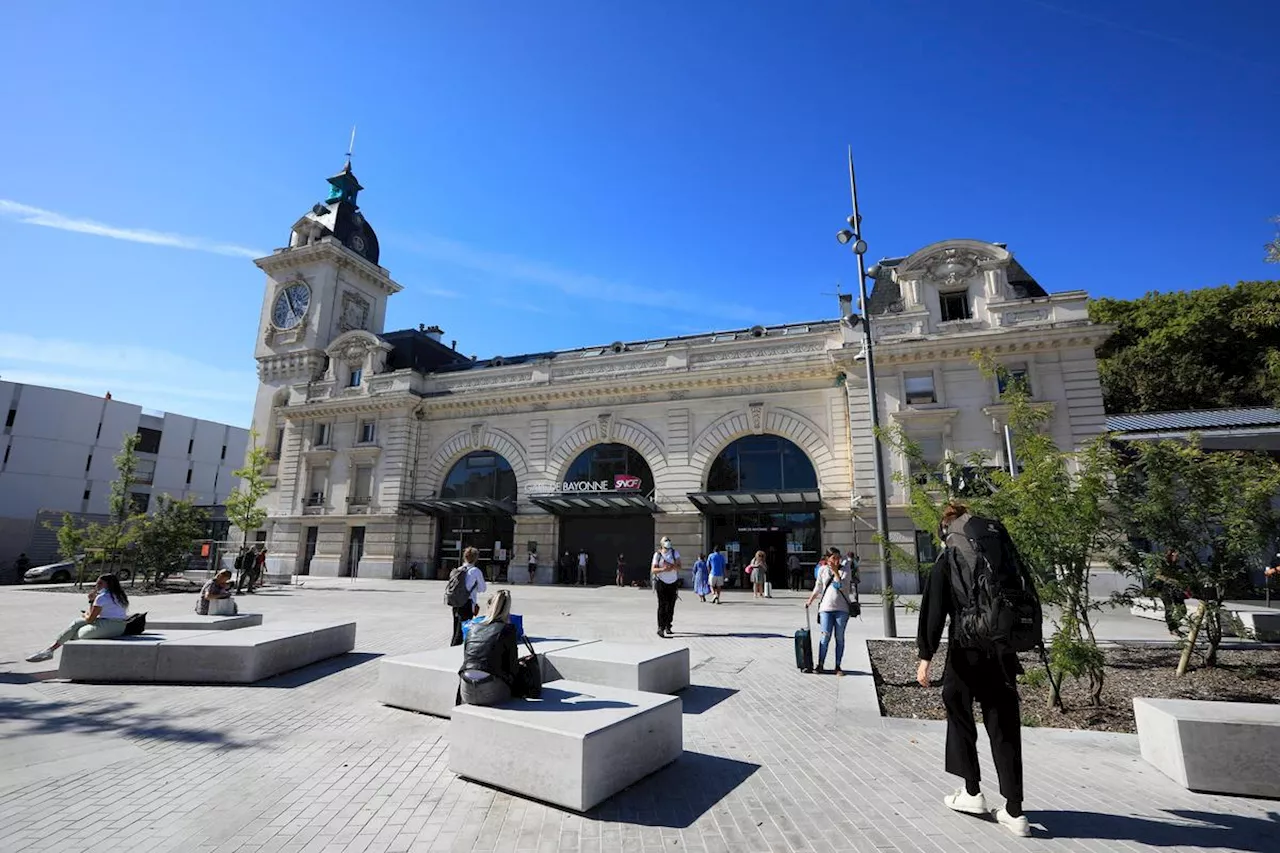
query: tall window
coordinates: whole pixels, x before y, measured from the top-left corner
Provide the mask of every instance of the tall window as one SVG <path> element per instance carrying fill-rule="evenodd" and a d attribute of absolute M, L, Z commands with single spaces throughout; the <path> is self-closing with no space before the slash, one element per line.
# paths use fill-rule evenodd
<path fill-rule="evenodd" d="M 132 511 L 137 514 L 146 513 L 148 509 L 150 500 L 150 494 L 139 492 L 132 492 L 130 496 Z"/>
<path fill-rule="evenodd" d="M 931 404 L 937 402 L 934 381 L 934 375 L 932 371 L 925 371 L 903 374 L 905 402 L 909 405 Z"/>
<path fill-rule="evenodd" d="M 469 454 L 458 461 L 450 471 L 441 488 L 440 497 L 446 499 L 468 498 L 475 499 L 512 500 L 516 493 L 516 478 L 510 465 L 504 457 L 491 451 L 477 451 Z"/>
<path fill-rule="evenodd" d="M 642 454 L 629 446 L 619 443 L 606 443 L 592 446 L 580 454 L 569 467 L 564 480 L 571 483 L 584 481 L 613 483 L 617 475 L 629 475 L 641 478 L 640 491 L 646 495 L 654 489 L 654 483 L 650 468 Z"/>
<path fill-rule="evenodd" d="M 317 506 L 324 504 L 327 488 L 328 470 L 325 466 L 311 469 L 309 477 L 309 492 L 307 500 L 308 505 Z"/>
<path fill-rule="evenodd" d="M 1004 369 L 997 373 L 998 392 L 1001 396 L 1011 387 L 1021 387 L 1028 396 L 1032 394 L 1030 384 L 1028 366 L 1024 363 L 1004 365 Z"/>
<path fill-rule="evenodd" d="M 357 387 L 361 384 L 362 376 L 362 369 L 358 367 L 350 369 L 349 376 L 348 387 Z"/>
<path fill-rule="evenodd" d="M 802 450 L 789 440 L 778 436 L 762 435 L 740 438 L 726 447 L 712 463 L 707 482 L 707 491 L 774 491 L 786 489 L 811 489 L 817 487 L 817 476 L 812 464 Z"/>
<path fill-rule="evenodd" d="M 137 483 L 144 484 L 149 484 L 153 483 L 156 469 L 156 460 L 139 459 L 135 471 L 135 478 Z"/>
<path fill-rule="evenodd" d="M 971 313 L 968 290 L 939 293 L 941 313 L 941 320 L 945 322 L 971 319 Z"/>
<path fill-rule="evenodd" d="M 325 447 L 330 444 L 331 434 L 331 425 L 328 423 L 317 423 L 315 427 L 313 440 L 316 447 Z"/>
<path fill-rule="evenodd" d="M 282 452 L 285 432 L 283 427 L 279 427 L 275 431 L 274 454 L 277 459 L 280 458 Z"/>
<path fill-rule="evenodd" d="M 910 436 L 920 450 L 920 459 L 913 458 L 909 460 L 909 474 L 916 484 L 924 485 L 932 478 L 940 477 L 940 468 L 944 458 L 943 440 L 939 434 L 931 436 Z"/>
<path fill-rule="evenodd" d="M 373 443 L 376 435 L 376 422 L 372 420 L 364 420 L 360 422 L 359 443 Z"/>
<path fill-rule="evenodd" d="M 352 486 L 351 503 L 360 505 L 369 503 L 371 499 L 373 471 L 372 467 L 366 466 L 356 467 Z"/>
<path fill-rule="evenodd" d="M 158 454 L 160 447 L 162 431 L 143 427 L 139 427 L 137 431 L 139 439 L 136 449 L 137 452 L 141 453 Z"/>

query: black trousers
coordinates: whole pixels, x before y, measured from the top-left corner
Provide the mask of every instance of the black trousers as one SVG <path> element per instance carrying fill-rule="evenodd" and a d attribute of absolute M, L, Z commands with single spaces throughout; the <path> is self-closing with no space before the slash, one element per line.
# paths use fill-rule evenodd
<path fill-rule="evenodd" d="M 453 617 L 453 632 L 450 646 L 458 646 L 463 644 L 462 623 L 469 620 L 475 616 L 475 608 L 469 601 L 466 605 L 459 607 L 451 608 Z"/>
<path fill-rule="evenodd" d="M 674 611 L 678 593 L 678 585 L 674 583 L 665 583 L 655 578 L 654 583 L 657 599 L 657 625 L 660 630 L 670 631 L 673 623 Z"/>
<path fill-rule="evenodd" d="M 942 693 L 947 715 L 946 771 L 968 781 L 981 781 L 977 750 L 977 734 L 972 702 L 977 701 L 981 707 L 999 780 L 999 791 L 1006 799 L 1021 802 L 1023 798 L 1023 779 L 1020 734 L 1020 703 L 1014 679 L 1020 668 L 1015 657 L 1001 658 L 970 650 L 951 648 L 942 682 Z"/>

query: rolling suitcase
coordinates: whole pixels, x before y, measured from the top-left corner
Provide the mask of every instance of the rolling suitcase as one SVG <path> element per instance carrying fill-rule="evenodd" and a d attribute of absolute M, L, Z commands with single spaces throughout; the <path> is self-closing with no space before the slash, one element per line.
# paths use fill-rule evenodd
<path fill-rule="evenodd" d="M 806 673 L 813 672 L 813 657 L 809 613 L 809 607 L 805 606 L 806 618 L 806 628 L 797 630 L 794 636 L 794 643 L 796 663 L 799 670 Z"/>

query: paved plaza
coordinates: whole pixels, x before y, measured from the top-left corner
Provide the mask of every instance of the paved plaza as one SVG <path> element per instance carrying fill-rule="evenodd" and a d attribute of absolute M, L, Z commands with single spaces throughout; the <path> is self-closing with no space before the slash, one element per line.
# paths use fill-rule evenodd
<path fill-rule="evenodd" d="M 458 779 L 447 768 L 447 721 L 384 707 L 373 699 L 379 657 L 446 645 L 451 625 L 439 582 L 336 583 L 274 588 L 240 603 L 271 620 L 355 618 L 359 625 L 355 653 L 247 687 L 71 684 L 56 680 L 56 663 L 21 662 L 73 618 L 83 601 L 71 594 L 0 588 L 0 850 L 218 853 L 440 851 L 904 851 L 1271 851 L 1280 850 L 1280 806 L 1275 802 L 1189 793 L 1141 761 L 1135 736 L 1031 729 L 1024 731 L 1028 815 L 1036 837 L 1018 840 L 993 823 L 952 813 L 940 801 L 958 782 L 942 772 L 943 723 L 880 720 L 862 639 L 880 635 L 881 612 L 872 606 L 850 627 L 845 678 L 798 674 L 793 665 L 791 634 L 804 623 L 799 593 L 759 602 L 738 591 L 717 608 L 684 591 L 677 608 L 674 640 L 657 639 L 652 591 L 514 586 L 514 604 L 531 636 L 689 645 L 694 686 L 684 692 L 684 758 L 582 816 Z M 136 598 L 133 609 L 157 615 L 190 611 L 192 595 Z M 1110 636 L 1158 637 L 1160 626 L 1116 615 L 1104 623 Z M 983 755 L 985 789 L 996 805 L 994 770 Z M 900 614 L 900 634 L 913 637 L 914 621 Z"/>

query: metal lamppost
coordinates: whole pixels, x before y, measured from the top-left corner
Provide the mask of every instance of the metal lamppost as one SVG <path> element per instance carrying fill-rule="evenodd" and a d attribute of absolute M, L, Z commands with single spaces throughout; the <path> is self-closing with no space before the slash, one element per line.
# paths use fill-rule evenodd
<path fill-rule="evenodd" d="M 837 239 L 840 244 L 850 246 L 857 259 L 861 315 L 852 314 L 844 320 L 855 328 L 860 323 L 863 331 L 862 356 L 865 361 L 870 415 L 873 431 L 873 462 L 876 480 L 876 508 L 878 532 L 878 550 L 881 567 L 882 594 L 884 599 L 883 614 L 883 628 L 886 637 L 896 637 L 896 618 L 893 595 L 893 578 L 889 555 L 889 532 L 887 516 L 885 477 L 882 461 L 883 456 L 873 353 L 873 346 L 868 305 L 867 276 L 864 257 L 868 247 L 861 234 L 854 168 L 850 145 L 848 159 L 849 177 L 853 213 L 846 219 L 849 227 L 838 232 Z"/>

